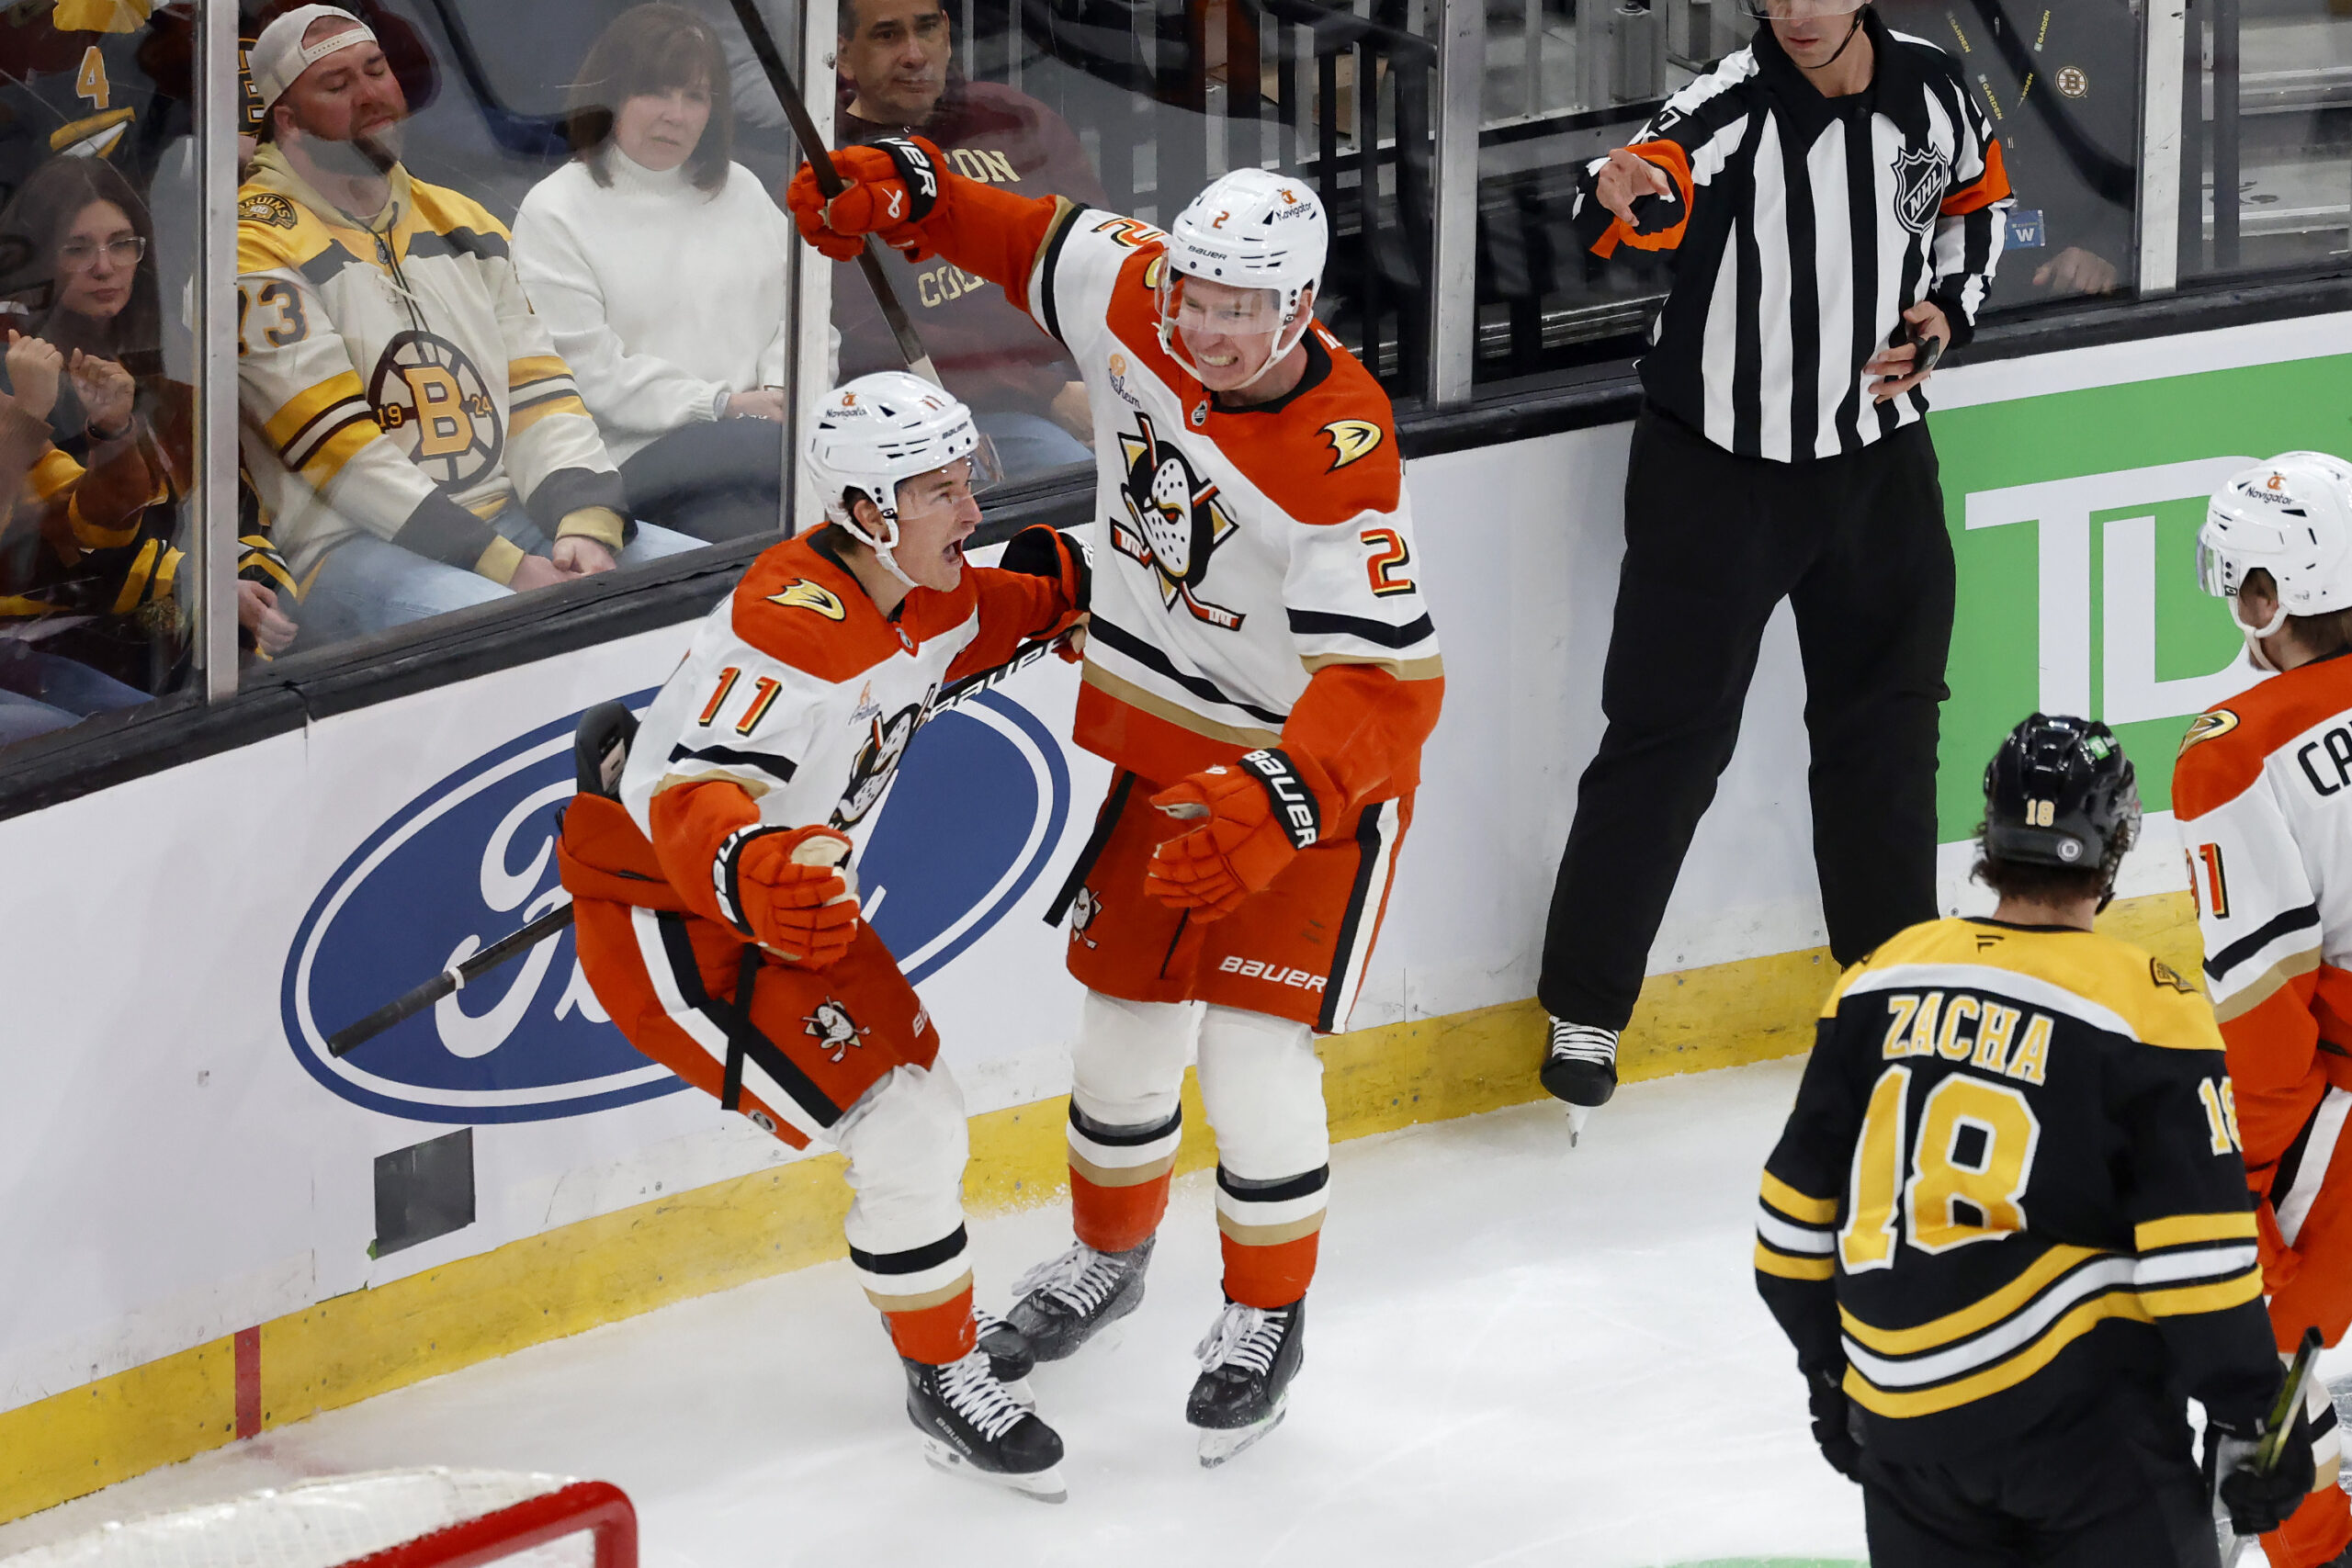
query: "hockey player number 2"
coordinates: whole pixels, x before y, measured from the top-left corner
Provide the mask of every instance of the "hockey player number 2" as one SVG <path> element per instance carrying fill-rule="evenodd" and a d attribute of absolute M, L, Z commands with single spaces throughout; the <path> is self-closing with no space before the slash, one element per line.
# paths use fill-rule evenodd
<path fill-rule="evenodd" d="M 1909 1244 L 1931 1255 L 2025 1228 L 2021 1196 L 2029 1181 L 2039 1139 L 2039 1122 L 2020 1089 L 1971 1077 L 1950 1076 L 1929 1091 L 1920 1110 L 1917 1134 L 1906 1153 L 1905 1134 L 1911 1068 L 1900 1066 L 1887 1069 L 1873 1087 L 1857 1145 L 1847 1223 L 1838 1238 L 1842 1261 L 1849 1274 L 1892 1266 L 1897 1237 L 1894 1210 L 1900 1197 Z"/>

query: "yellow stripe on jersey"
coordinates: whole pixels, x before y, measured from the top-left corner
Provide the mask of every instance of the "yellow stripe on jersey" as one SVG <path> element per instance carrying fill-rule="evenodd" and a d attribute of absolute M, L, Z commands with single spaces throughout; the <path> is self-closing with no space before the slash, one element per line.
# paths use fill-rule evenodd
<path fill-rule="evenodd" d="M 519 436 L 547 417 L 559 414 L 570 414 L 586 418 L 591 416 L 583 402 L 577 395 L 566 395 L 548 399 L 527 407 L 516 409 L 510 414 L 509 436 Z"/>
<path fill-rule="evenodd" d="M 85 471 L 81 465 L 62 451 L 51 446 L 44 450 L 27 476 L 26 484 L 29 496 L 45 502 L 83 477 Z"/>
<path fill-rule="evenodd" d="M 2142 1291 L 2139 1300 L 2152 1317 L 2181 1316 L 2225 1310 L 2262 1297 L 2262 1277 L 2258 1266 L 2248 1268 L 2244 1273 L 2224 1280 L 2166 1289 Z"/>
<path fill-rule="evenodd" d="M 2053 1246 L 2008 1283 L 1957 1312 L 1906 1329 L 1885 1329 L 1865 1323 L 1841 1306 L 1841 1325 L 1847 1335 L 1869 1349 L 1888 1355 L 1902 1355 L 1930 1349 L 1967 1337 L 2012 1315 L 2054 1281 L 2089 1259 L 2115 1256 L 2098 1249 L 2067 1246 Z"/>
<path fill-rule="evenodd" d="M 102 528 L 88 521 L 84 515 L 80 507 L 81 495 L 78 490 L 67 503 L 66 519 L 72 535 L 78 543 L 89 549 L 119 548 L 130 545 L 138 537 L 141 515 L 135 513 L 125 526 L 112 529 Z"/>
<path fill-rule="evenodd" d="M 1835 1262 L 1832 1257 L 1800 1257 L 1780 1253 L 1758 1240 L 1755 1252 L 1754 1266 L 1757 1271 L 1786 1279 L 1804 1280 L 1829 1280 L 1833 1276 Z"/>
<path fill-rule="evenodd" d="M 570 377 L 571 373 L 566 362 L 560 355 L 528 355 L 510 361 L 508 367 L 508 385 L 511 389 L 519 390 L 539 381 Z"/>
<path fill-rule="evenodd" d="M 324 491 L 339 474 L 342 468 L 382 433 L 373 420 L 362 418 L 353 422 L 319 445 L 297 471 L 316 490 Z"/>
<path fill-rule="evenodd" d="M 1761 1195 L 1764 1201 L 1792 1219 L 1816 1225 L 1826 1225 L 1835 1219 L 1838 1203 L 1837 1198 L 1815 1198 L 1802 1193 L 1767 1170 L 1762 1176 Z"/>
<path fill-rule="evenodd" d="M 263 426 L 264 434 L 280 453 L 312 420 L 336 403 L 356 400 L 365 404 L 365 390 L 356 371 L 344 371 L 336 374 L 289 399 Z"/>
<path fill-rule="evenodd" d="M 137 607 L 154 569 L 161 547 L 161 541 L 150 539 L 140 551 L 111 608 L 115 615 L 124 615 Z"/>
<path fill-rule="evenodd" d="M 2143 1253 L 2165 1247 L 2198 1243 L 2235 1239 L 2254 1240 L 2257 1235 L 2256 1214 L 2252 1211 L 2178 1215 L 2142 1223 L 2134 1228 L 2134 1249 Z"/>
<path fill-rule="evenodd" d="M 1367 665 L 1383 669 L 1399 682 L 1443 678 L 1442 655 L 1403 660 L 1351 655 L 1319 654 L 1302 658 L 1301 663 L 1310 678 L 1323 669 L 1336 665 Z"/>
<path fill-rule="evenodd" d="M 176 571 L 185 558 L 185 552 L 177 548 L 166 548 L 156 572 L 152 589 L 152 599 L 159 604 L 171 594 L 175 580 Z"/>
<path fill-rule="evenodd" d="M 2222 1043 L 2212 1010 L 2200 993 L 2180 989 L 2178 978 L 2142 948 L 2095 932 L 2022 930 L 1960 918 L 1921 923 L 1900 933 L 1840 976 L 1825 1003 L 1821 1017 L 1834 1017 L 1849 996 L 1857 1000 L 1891 985 L 1889 971 L 1905 966 L 1968 973 L 1939 975 L 1935 985 L 2001 993 L 2003 975 L 2021 976 L 2080 1003 L 2073 1009 L 2046 995 L 2033 1004 L 2100 1028 L 2098 1014 L 2118 1018 L 2138 1042 L 2160 1047 L 2222 1052 Z"/>
<path fill-rule="evenodd" d="M 1910 1417 L 1941 1413 L 2014 1387 L 2043 1370 L 2067 1346 L 2111 1317 L 2146 1323 L 2152 1319 L 2137 1294 L 2126 1287 L 2120 1287 L 2075 1306 L 2025 1348 L 1998 1364 L 1952 1382 L 1909 1393 L 1880 1389 L 1849 1365 L 1842 1386 L 1849 1398 L 1874 1414 L 1891 1417 Z"/>

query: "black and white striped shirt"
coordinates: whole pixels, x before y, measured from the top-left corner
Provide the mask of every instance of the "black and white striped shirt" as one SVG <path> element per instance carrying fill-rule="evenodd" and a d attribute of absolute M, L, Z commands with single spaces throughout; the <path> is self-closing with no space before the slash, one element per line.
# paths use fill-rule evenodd
<path fill-rule="evenodd" d="M 1872 84 L 1860 95 L 1826 99 L 1803 76 L 1769 29 L 1668 101 L 1631 149 L 1667 172 L 1681 201 L 1674 227 L 1636 234 L 1600 206 L 1594 190 L 1601 159 L 1580 177 L 1575 219 L 1581 238 L 1604 257 L 1621 245 L 1675 254 L 1675 281 L 1639 368 L 1650 402 L 1735 454 L 1786 461 L 1854 452 L 1927 412 L 1923 389 L 1874 404 L 1861 367 L 1881 348 L 1905 343 L 1902 311 L 1930 299 L 1951 318 L 1955 347 L 1969 340 L 2001 251 L 2012 197 L 1998 142 L 1951 57 L 1924 40 L 1893 32 L 1867 7 L 1861 17 L 1877 54 Z"/>

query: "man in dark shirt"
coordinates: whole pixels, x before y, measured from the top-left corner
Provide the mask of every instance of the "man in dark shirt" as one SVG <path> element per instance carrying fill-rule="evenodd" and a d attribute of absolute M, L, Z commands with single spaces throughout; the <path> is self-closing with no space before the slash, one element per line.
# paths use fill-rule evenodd
<path fill-rule="evenodd" d="M 951 69 L 951 25 L 940 0 L 842 0 L 840 11 L 841 104 L 837 113 L 836 146 L 918 132 L 941 148 L 958 173 L 1029 196 L 1060 195 L 1089 207 L 1106 202 L 1098 179 L 1070 126 L 1038 101 L 1001 84 L 968 81 Z M 1061 348 L 998 289 L 937 257 L 910 265 L 893 251 L 884 264 L 949 390 L 971 407 L 980 430 L 990 436 L 1007 472 L 1017 476 L 1091 461 L 1089 408 L 1076 369 Z M 841 331 L 842 378 L 900 366 L 895 344 L 856 266 L 843 263 L 836 270 L 833 319 Z"/>

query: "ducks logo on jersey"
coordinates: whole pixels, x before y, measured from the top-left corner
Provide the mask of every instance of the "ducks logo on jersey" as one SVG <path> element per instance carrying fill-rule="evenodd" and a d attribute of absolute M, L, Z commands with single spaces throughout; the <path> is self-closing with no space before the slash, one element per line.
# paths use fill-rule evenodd
<path fill-rule="evenodd" d="M 1200 599 L 1196 592 L 1207 574 L 1214 553 L 1239 526 L 1221 504 L 1216 483 L 1201 479 L 1180 449 L 1160 443 L 1148 413 L 1136 414 L 1140 434 L 1121 434 L 1119 439 L 1127 474 L 1119 490 L 1129 522 L 1111 521 L 1114 547 L 1155 572 L 1165 605 L 1171 608 L 1181 600 L 1197 620 L 1228 630 L 1239 630 L 1244 615 Z"/>
<path fill-rule="evenodd" d="M 858 1025 L 845 1008 L 836 1000 L 827 998 L 805 1020 L 805 1032 L 817 1041 L 820 1048 L 828 1052 L 835 1065 L 843 1062 L 848 1048 L 863 1046 L 863 1036 L 871 1030 Z"/>
<path fill-rule="evenodd" d="M 861 708 L 870 730 L 853 762 L 851 775 L 843 795 L 830 817 L 830 826 L 843 829 L 864 819 L 882 797 L 913 735 L 921 726 L 936 692 L 935 686 L 923 701 L 911 704 L 885 719 L 876 709 Z"/>

